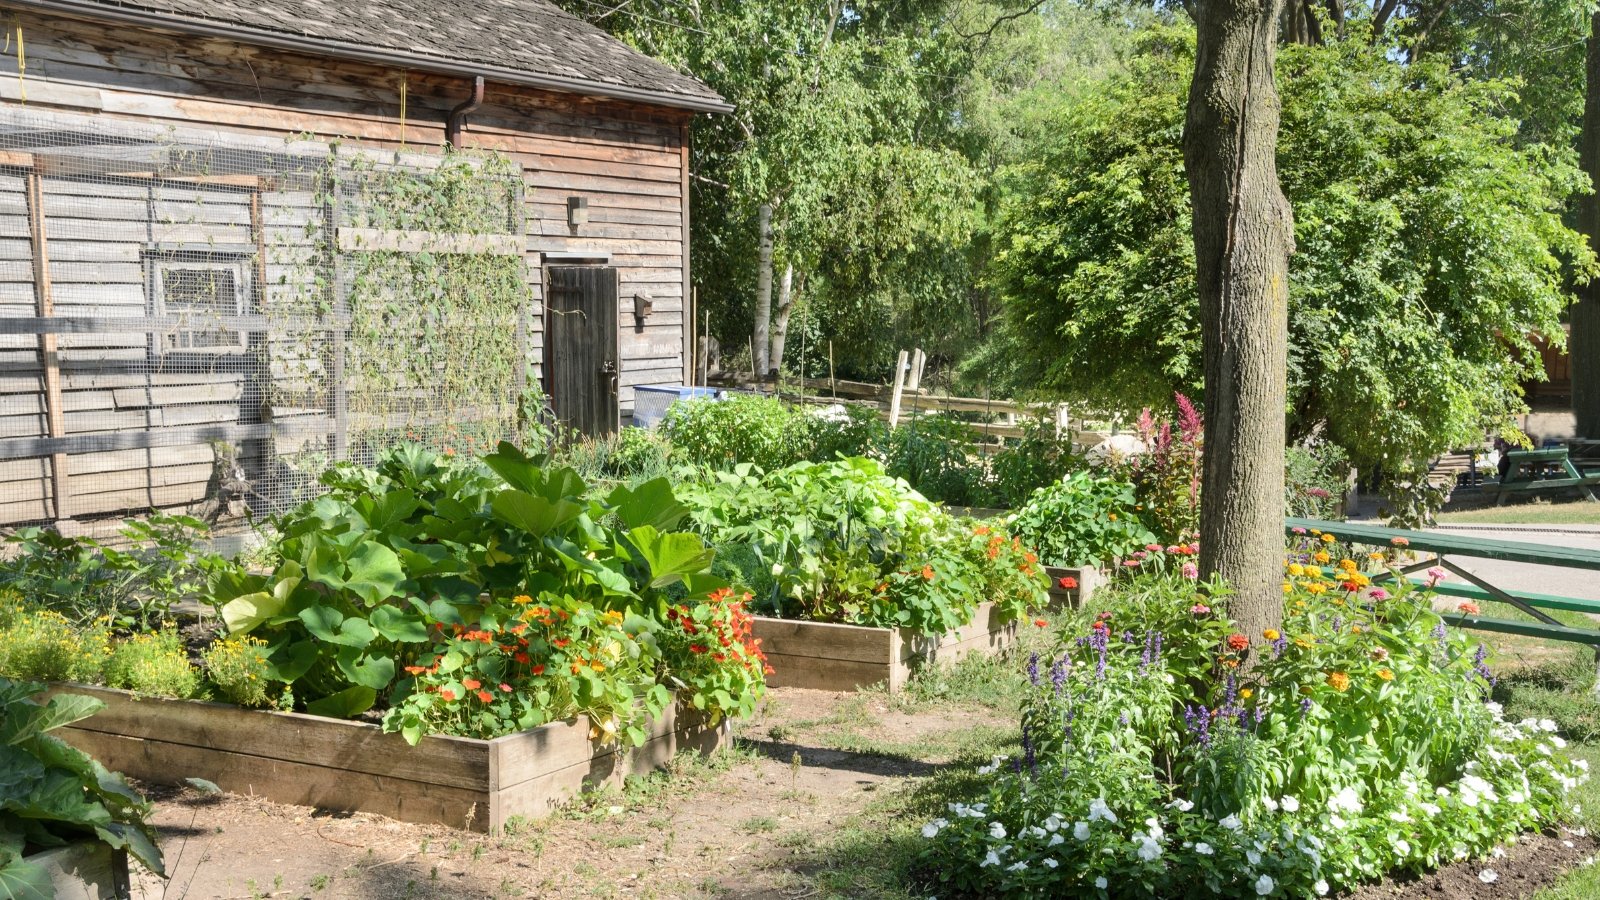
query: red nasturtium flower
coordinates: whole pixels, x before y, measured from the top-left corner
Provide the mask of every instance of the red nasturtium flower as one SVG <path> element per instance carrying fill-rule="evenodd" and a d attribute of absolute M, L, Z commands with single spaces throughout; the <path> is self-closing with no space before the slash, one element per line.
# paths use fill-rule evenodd
<path fill-rule="evenodd" d="M 448 688 L 440 689 L 440 696 L 447 701 L 453 701 L 457 699 L 454 691 Z"/>
<path fill-rule="evenodd" d="M 1040 628 L 1044 628 L 1048 626 L 1048 621 L 1042 618 L 1034 619 L 1034 625 Z"/>
<path fill-rule="evenodd" d="M 564 648 L 570 645 L 570 639 L 558 638 L 553 641 L 553 644 L 558 648 Z"/>
<path fill-rule="evenodd" d="M 1227 638 L 1226 643 L 1229 649 L 1235 651 L 1241 651 L 1247 648 L 1249 644 L 1249 640 L 1245 635 L 1236 633 L 1231 635 Z"/>
<path fill-rule="evenodd" d="M 478 680 L 468 678 L 470 679 L 463 679 L 462 683 L 465 688 L 469 690 L 476 690 L 482 685 Z"/>
<path fill-rule="evenodd" d="M 489 691 L 483 690 L 477 691 L 477 696 L 482 702 L 487 703 L 492 701 L 493 696 Z"/>
<path fill-rule="evenodd" d="M 542 664 L 538 664 L 533 666 L 531 671 L 534 676 L 542 676 L 545 671 L 545 666 Z"/>

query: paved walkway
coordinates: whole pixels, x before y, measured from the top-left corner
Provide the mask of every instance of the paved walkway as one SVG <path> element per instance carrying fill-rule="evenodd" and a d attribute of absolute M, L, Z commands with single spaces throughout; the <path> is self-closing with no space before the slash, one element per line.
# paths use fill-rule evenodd
<path fill-rule="evenodd" d="M 1465 569 L 1497 586 L 1569 597 L 1600 600 L 1600 572 L 1588 570 L 1453 557 L 1453 561 Z M 1470 525 L 1442 525 L 1430 530 L 1435 532 L 1549 545 L 1600 550 L 1600 526 L 1578 526 L 1487 525 L 1475 523 Z"/>

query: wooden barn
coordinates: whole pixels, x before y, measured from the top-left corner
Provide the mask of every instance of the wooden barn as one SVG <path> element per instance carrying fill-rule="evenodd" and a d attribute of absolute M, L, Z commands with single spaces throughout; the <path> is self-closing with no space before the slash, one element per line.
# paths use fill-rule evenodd
<path fill-rule="evenodd" d="M 587 434 L 609 433 L 630 416 L 635 386 L 689 384 L 689 119 L 730 109 L 715 92 L 541 0 L 366 0 L 341 4 L 304 0 L 7 0 L 0 74 L 0 527 L 50 522 L 81 529 L 153 508 L 211 515 L 257 513 L 302 495 L 322 465 L 420 434 L 475 449 L 521 426 L 532 387 L 541 386 L 556 417 Z"/>

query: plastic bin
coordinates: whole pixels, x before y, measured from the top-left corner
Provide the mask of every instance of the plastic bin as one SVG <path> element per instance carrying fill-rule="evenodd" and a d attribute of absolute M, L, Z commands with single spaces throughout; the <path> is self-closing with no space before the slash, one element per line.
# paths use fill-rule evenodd
<path fill-rule="evenodd" d="M 636 386 L 632 424 L 639 427 L 653 428 L 661 421 L 672 404 L 680 400 L 698 398 L 722 399 L 725 393 L 717 388 L 678 386 Z"/>

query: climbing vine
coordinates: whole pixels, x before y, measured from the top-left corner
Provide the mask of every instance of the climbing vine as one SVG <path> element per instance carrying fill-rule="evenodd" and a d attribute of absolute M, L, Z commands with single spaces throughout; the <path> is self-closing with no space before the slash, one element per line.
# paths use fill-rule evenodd
<path fill-rule="evenodd" d="M 283 389 L 318 407 L 334 409 L 334 392 L 341 390 L 349 452 L 359 458 L 406 439 L 465 452 L 486 449 L 516 430 L 519 398 L 526 385 L 525 326 L 527 283 L 521 248 L 522 215 L 520 169 L 503 155 L 453 152 L 427 161 L 338 152 L 337 145 L 315 180 L 311 206 L 322 214 L 307 216 L 296 254 L 300 297 L 284 309 L 345 322 L 342 349 L 326 338 L 330 332 L 307 331 L 300 350 L 274 354 L 282 361 L 306 363 L 307 378 L 283 379 Z"/>

